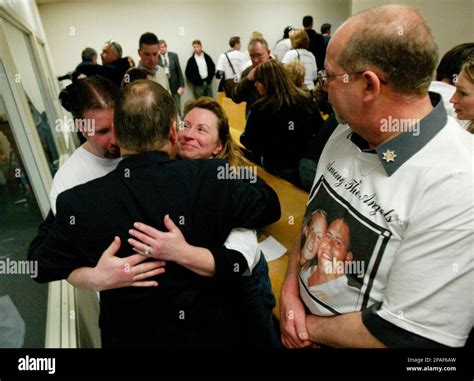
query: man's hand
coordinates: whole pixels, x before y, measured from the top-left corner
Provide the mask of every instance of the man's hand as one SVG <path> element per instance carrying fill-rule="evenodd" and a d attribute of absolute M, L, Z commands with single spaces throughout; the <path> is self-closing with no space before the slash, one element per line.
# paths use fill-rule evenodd
<path fill-rule="evenodd" d="M 141 255 L 137 254 L 124 258 L 117 258 L 116 254 L 120 248 L 121 242 L 119 237 L 115 237 L 111 245 L 105 250 L 96 266 L 92 271 L 93 289 L 97 291 L 126 287 L 149 287 L 158 286 L 158 282 L 154 281 L 143 281 L 145 279 L 161 274 L 165 271 L 165 261 L 152 261 L 143 263 L 147 258 Z"/>
<path fill-rule="evenodd" d="M 127 57 L 130 67 L 135 67 L 136 65 L 135 61 L 134 61 L 133 57 L 129 56 Z"/>
<path fill-rule="evenodd" d="M 308 340 L 309 337 L 306 326 L 306 314 L 297 289 L 296 290 L 291 288 L 284 285 L 282 289 L 280 300 L 280 321 L 281 337 L 283 345 L 289 348 L 300 348 L 309 347 L 314 344 Z"/>
<path fill-rule="evenodd" d="M 256 68 L 253 68 L 249 73 L 246 78 L 251 81 L 255 81 L 255 74 Z"/>
<path fill-rule="evenodd" d="M 163 232 L 143 223 L 135 223 L 134 225 L 135 229 L 131 229 L 128 233 L 137 239 L 129 239 L 128 241 L 135 251 L 141 254 L 162 260 L 176 262 L 181 253 L 190 251 L 190 247 L 186 241 L 180 229 L 176 226 L 167 214 L 164 218 L 164 225 L 170 232 Z"/>
<path fill-rule="evenodd" d="M 183 96 L 184 92 L 185 92 L 184 87 L 180 87 L 177 89 L 177 93 L 181 96 Z"/>

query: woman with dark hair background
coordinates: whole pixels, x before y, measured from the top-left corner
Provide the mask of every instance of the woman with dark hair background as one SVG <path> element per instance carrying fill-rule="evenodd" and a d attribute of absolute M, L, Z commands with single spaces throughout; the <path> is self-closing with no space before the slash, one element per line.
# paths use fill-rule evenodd
<path fill-rule="evenodd" d="M 302 148 L 309 139 L 314 136 L 323 124 L 323 120 L 316 104 L 312 101 L 307 93 L 294 85 L 283 65 L 275 60 L 270 60 L 259 65 L 255 71 L 256 86 L 261 98 L 252 106 L 245 130 L 240 139 L 241 143 L 255 155 L 253 159 L 270 172 L 281 177 L 300 187 L 299 171 L 298 169 Z"/>

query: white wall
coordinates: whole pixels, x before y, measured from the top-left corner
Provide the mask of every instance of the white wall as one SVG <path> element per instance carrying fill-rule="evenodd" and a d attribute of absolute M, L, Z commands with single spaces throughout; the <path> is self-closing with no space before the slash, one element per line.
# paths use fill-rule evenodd
<path fill-rule="evenodd" d="M 178 53 L 183 71 L 192 51 L 191 41 L 197 38 L 202 41 L 204 50 L 216 61 L 220 53 L 228 49 L 228 39 L 235 35 L 241 36 L 244 49 L 251 33 L 256 30 L 262 32 L 272 48 L 281 35 L 284 28 L 288 25 L 301 27 L 302 17 L 308 14 L 312 15 L 315 21 L 315 29 L 319 29 L 322 23 L 329 22 L 336 28 L 351 14 L 351 0 L 218 0 L 148 1 L 144 0 L 128 1 L 102 1 L 55 1 L 39 2 L 38 6 L 58 76 L 74 69 L 79 62 L 82 49 L 89 45 L 99 52 L 106 40 L 113 38 L 121 44 L 125 55 L 132 55 L 138 64 L 137 50 L 139 35 L 148 31 L 155 33 L 158 37 L 167 41 L 169 50 Z"/>
<path fill-rule="evenodd" d="M 37 6 L 34 0 L 0 0 L 0 6 L 4 7 L 9 13 L 11 13 L 22 22 L 28 26 L 37 36 L 44 40 L 44 34 L 38 12 Z"/>
<path fill-rule="evenodd" d="M 474 41 L 474 0 L 391 0 L 352 0 L 352 15 L 369 8 L 391 3 L 411 5 L 419 10 L 426 20 L 432 30 L 434 36 L 439 48 L 440 57 L 454 46 L 462 43 Z"/>

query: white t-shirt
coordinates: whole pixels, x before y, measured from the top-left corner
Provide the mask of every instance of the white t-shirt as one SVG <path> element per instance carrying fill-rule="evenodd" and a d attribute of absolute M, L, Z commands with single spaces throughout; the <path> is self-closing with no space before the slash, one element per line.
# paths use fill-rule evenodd
<path fill-rule="evenodd" d="M 421 121 L 419 135 L 405 132 L 376 148 L 376 153 L 363 151 L 356 143 L 357 137 L 347 125 L 339 125 L 327 143 L 320 159 L 307 207 L 306 217 L 318 208 L 326 212 L 328 225 L 336 219 L 343 219 L 348 227 L 353 263 L 361 262 L 364 273 L 362 277 L 346 273 L 348 281 L 345 286 L 355 287 L 360 295 L 356 310 L 364 310 L 377 302 L 382 302 L 381 308 L 376 312 L 379 317 L 404 330 L 452 347 L 463 346 L 474 322 L 472 290 L 474 231 L 474 209 L 473 205 L 474 183 L 473 154 L 474 136 L 459 127 L 454 120 L 446 115 L 440 101 L 437 107 Z M 324 303 L 307 285 L 308 274 L 303 269 L 299 276 L 301 297 L 312 313 L 335 314 L 324 307 Z M 345 313 L 354 310 L 352 299 L 345 294 L 343 287 L 324 290 L 333 310 Z"/>
<path fill-rule="evenodd" d="M 204 53 L 201 53 L 201 55 L 194 54 L 194 57 L 196 61 L 198 68 L 199 73 L 201 77 L 201 79 L 205 79 L 208 77 L 208 73 L 207 62 L 206 64 Z"/>
<path fill-rule="evenodd" d="M 308 277 L 312 274 L 309 272 L 302 273 L 303 280 L 300 285 L 307 288 L 307 292 L 301 293 L 304 303 L 311 308 L 311 312 L 316 315 L 325 316 L 331 316 L 337 313 L 341 314 L 354 312 L 360 310 L 363 295 L 357 287 L 349 286 L 347 276 L 345 275 L 328 282 L 317 285 L 311 286 L 308 285 Z M 313 303 L 310 296 L 314 296 L 318 298 L 319 303 Z M 337 299 L 333 298 L 337 295 Z M 343 305 L 343 309 L 339 308 Z"/>
<path fill-rule="evenodd" d="M 258 244 L 256 233 L 254 230 L 252 230 L 241 228 L 236 228 L 231 231 L 224 245 L 226 248 L 238 251 L 244 256 L 246 260 L 248 265 L 248 270 L 242 275 L 249 276 L 259 261 L 261 253 Z"/>
<path fill-rule="evenodd" d="M 157 82 L 158 83 L 165 88 L 169 92 L 171 92 L 170 89 L 168 77 L 166 73 L 165 69 L 158 65 L 156 65 L 154 70 L 151 72 L 142 65 L 141 61 L 139 61 L 137 68 L 145 70 L 147 73 L 151 74 L 153 81 Z"/>
<path fill-rule="evenodd" d="M 237 74 L 237 81 L 240 81 L 240 77 L 242 72 L 245 58 L 245 54 L 237 50 L 232 50 L 227 52 L 228 60 L 225 53 L 221 54 L 217 62 L 216 69 L 218 71 L 223 71 L 225 74 L 225 79 L 233 79 Z M 231 61 L 233 67 L 235 71 L 235 75 L 229 63 L 229 60 Z"/>
<path fill-rule="evenodd" d="M 302 62 L 305 68 L 305 78 L 304 82 L 308 89 L 311 90 L 315 88 L 314 81 L 317 77 L 317 73 L 318 69 L 314 55 L 306 49 L 293 49 L 288 51 L 282 59 L 282 63 L 284 64 L 298 60 Z"/>
<path fill-rule="evenodd" d="M 273 53 L 276 59 L 280 61 L 284 58 L 285 54 L 292 48 L 291 43 L 291 41 L 288 37 L 287 39 L 283 39 L 276 43 Z"/>
<path fill-rule="evenodd" d="M 167 75 L 165 69 L 158 65 L 157 64 L 156 70 L 153 76 L 153 80 L 158 83 L 170 92 L 169 80 Z"/>
<path fill-rule="evenodd" d="M 73 153 L 65 163 L 58 170 L 54 177 L 50 193 L 50 200 L 53 213 L 56 214 L 56 199 L 61 192 L 103 176 L 114 170 L 122 158 L 112 159 L 102 158 L 95 155 L 86 150 L 82 145 L 73 152 Z"/>

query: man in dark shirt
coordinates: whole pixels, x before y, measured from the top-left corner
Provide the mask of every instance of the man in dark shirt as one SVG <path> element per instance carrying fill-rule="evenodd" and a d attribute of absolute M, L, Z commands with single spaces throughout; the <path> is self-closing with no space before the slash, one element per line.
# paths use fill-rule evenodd
<path fill-rule="evenodd" d="M 131 67 L 136 66 L 131 57 L 122 57 L 122 48 L 116 41 L 110 40 L 104 44 L 101 54 L 102 65 L 86 63 L 88 64 L 81 63 L 76 69 L 75 73 L 78 75 L 82 74 L 88 76 L 99 75 L 109 79 L 119 87 L 126 72 Z"/>
<path fill-rule="evenodd" d="M 72 271 L 80 267 L 95 267 L 103 251 L 116 236 L 127 243 L 128 233 L 135 222 L 142 222 L 165 231 L 164 219 L 167 214 L 176 223 L 189 244 L 207 249 L 194 256 L 193 260 L 182 260 L 190 254 L 184 253 L 167 262 L 165 274 L 160 275 L 158 287 L 142 288 L 129 287 L 103 291 L 100 296 L 100 324 L 103 347 L 174 348 L 231 348 L 238 343 L 238 326 L 235 300 L 237 281 L 234 270 L 246 271 L 245 258 L 239 252 L 221 247 L 233 227 L 241 227 L 254 229 L 274 222 L 280 218 L 280 208 L 277 194 L 260 179 L 255 185 L 241 180 L 221 179 L 219 168 L 227 164 L 222 160 L 171 160 L 169 156 L 176 138 L 176 109 L 172 96 L 156 82 L 140 80 L 130 84 L 120 93 L 115 106 L 115 127 L 117 142 L 120 146 L 123 158 L 116 170 L 105 176 L 61 193 L 58 198 L 56 220 L 52 225 L 40 227 L 40 233 L 30 246 L 28 259 L 38 261 L 38 282 L 47 282 L 67 278 Z M 129 244 L 122 244 L 117 257 L 128 257 L 134 252 Z M 198 265 L 213 273 L 212 277 L 202 276 L 192 270 Z"/>
<path fill-rule="evenodd" d="M 326 52 L 326 46 L 324 38 L 321 34 L 317 33 L 313 28 L 313 17 L 308 15 L 303 18 L 303 25 L 304 29 L 308 35 L 310 40 L 310 44 L 308 50 L 315 56 L 318 70 L 324 70 L 324 64 Z"/>
<path fill-rule="evenodd" d="M 258 65 L 271 59 L 270 53 L 270 49 L 268 48 L 268 44 L 264 38 L 254 38 L 249 42 L 248 49 L 250 57 L 253 65 L 245 69 L 242 73 L 240 82 L 234 87 L 232 95 L 232 100 L 236 103 L 246 102 L 246 115 L 253 103 L 260 98 L 260 96 L 255 86 L 255 77 L 254 79 L 255 70 Z"/>

